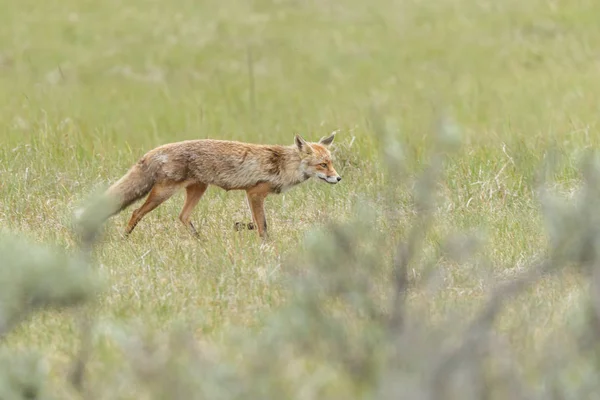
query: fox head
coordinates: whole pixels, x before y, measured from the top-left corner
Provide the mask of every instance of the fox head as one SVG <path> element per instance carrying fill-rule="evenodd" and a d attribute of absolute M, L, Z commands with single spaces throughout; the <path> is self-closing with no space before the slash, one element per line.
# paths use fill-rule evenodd
<path fill-rule="evenodd" d="M 307 143 L 300 135 L 296 134 L 295 139 L 295 144 L 302 160 L 301 169 L 305 176 L 309 177 L 316 177 L 330 184 L 336 184 L 342 179 L 333 167 L 332 160 L 329 148 L 335 137 L 335 133 L 332 133 L 330 136 L 321 138 L 318 143 Z"/>

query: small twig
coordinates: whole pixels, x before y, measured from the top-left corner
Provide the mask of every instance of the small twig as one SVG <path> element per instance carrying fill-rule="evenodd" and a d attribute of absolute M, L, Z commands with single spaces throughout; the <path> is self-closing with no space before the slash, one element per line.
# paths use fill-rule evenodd
<path fill-rule="evenodd" d="M 250 110 L 253 118 L 255 117 L 256 111 L 256 99 L 255 84 L 254 63 L 253 54 L 251 46 L 247 46 L 247 66 L 248 70 L 249 90 L 249 100 Z"/>
<path fill-rule="evenodd" d="M 71 369 L 70 377 L 71 383 L 77 391 L 84 395 L 85 392 L 84 379 L 86 366 L 89 360 L 93 344 L 92 341 L 92 335 L 93 317 L 89 311 L 84 309 L 79 309 L 77 315 L 77 325 L 79 326 L 80 336 L 80 348 L 73 362 Z"/>
<path fill-rule="evenodd" d="M 409 265 L 418 251 L 433 220 L 433 213 L 435 201 L 430 199 L 436 194 L 435 185 L 442 170 L 442 159 L 441 154 L 434 152 L 430 166 L 423 174 L 418 184 L 420 193 L 416 193 L 416 202 L 417 216 L 413 224 L 406 243 L 399 244 L 393 272 L 394 276 L 394 296 L 389 327 L 391 333 L 398 334 L 403 327 L 404 323 L 404 305 L 408 281 L 408 271 Z"/>
<path fill-rule="evenodd" d="M 91 354 L 93 345 L 93 334 L 92 330 L 95 313 L 88 309 L 80 308 L 77 313 L 76 319 L 80 334 L 80 348 L 73 362 L 71 370 L 70 379 L 73 386 L 80 394 L 85 395 L 85 370 Z M 91 268 L 93 245 L 100 229 L 100 225 L 94 225 L 83 232 L 81 239 L 80 249 L 83 268 Z M 87 393 L 87 398 L 91 397 L 91 393 Z"/>

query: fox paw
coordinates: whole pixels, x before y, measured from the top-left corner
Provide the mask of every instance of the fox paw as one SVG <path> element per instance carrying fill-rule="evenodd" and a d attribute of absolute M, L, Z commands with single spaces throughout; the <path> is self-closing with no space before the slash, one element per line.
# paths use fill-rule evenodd
<path fill-rule="evenodd" d="M 243 230 L 247 228 L 249 230 L 254 230 L 255 228 L 255 227 L 254 223 L 251 222 L 247 224 L 243 222 L 235 222 L 234 225 L 234 229 L 235 231 L 239 231 Z"/>

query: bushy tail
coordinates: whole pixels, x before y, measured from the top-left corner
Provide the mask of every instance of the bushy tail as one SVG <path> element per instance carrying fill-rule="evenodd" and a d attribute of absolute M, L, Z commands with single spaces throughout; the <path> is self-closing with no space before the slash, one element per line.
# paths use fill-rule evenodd
<path fill-rule="evenodd" d="M 120 179 L 115 183 L 109 187 L 105 194 L 106 195 L 114 199 L 115 207 L 112 211 L 111 216 L 120 212 L 129 206 L 134 202 L 147 195 L 155 184 L 155 180 L 151 173 L 140 166 L 140 164 L 136 164 Z"/>
<path fill-rule="evenodd" d="M 75 211 L 75 218 L 81 223 L 85 223 L 91 221 L 95 224 L 101 224 L 110 217 L 120 212 L 136 201 L 149 193 L 155 183 L 155 179 L 152 173 L 138 163 L 131 168 L 124 176 L 106 190 L 104 194 L 96 198 L 84 208 Z"/>

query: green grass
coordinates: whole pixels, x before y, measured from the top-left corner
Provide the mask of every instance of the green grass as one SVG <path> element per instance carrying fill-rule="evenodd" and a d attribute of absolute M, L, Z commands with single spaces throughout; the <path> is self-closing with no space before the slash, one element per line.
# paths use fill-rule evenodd
<path fill-rule="evenodd" d="M 415 289 L 408 301 L 434 321 L 455 310 L 477 311 L 489 292 L 492 281 L 511 278 L 547 247 L 534 179 L 548 151 L 557 151 L 561 161 L 553 177 L 559 189 L 568 193 L 579 184 L 579 160 L 586 150 L 598 148 L 598 55 L 600 2 L 590 0 L 562 1 L 531 0 L 349 1 L 141 1 L 0 1 L 0 226 L 33 239 L 75 249 L 70 220 L 74 209 L 96 189 L 116 180 L 144 153 L 157 145 L 185 139 L 215 138 L 291 145 L 295 131 L 311 141 L 339 129 L 335 145 L 336 169 L 345 179 L 336 187 L 310 182 L 266 201 L 272 242 L 263 247 L 254 232 L 233 232 L 233 222 L 250 219 L 243 193 L 210 188 L 192 217 L 204 240 L 193 240 L 176 219 L 184 200 L 178 194 L 143 220 L 127 242 L 120 236 L 132 208 L 109 221 L 94 260 L 109 281 L 98 305 L 100 332 L 89 371 L 94 388 L 116 380 L 124 359 L 109 333 L 129 323 L 160 331 L 184 321 L 195 325 L 198 339 L 218 349 L 231 331 L 241 327 L 260 332 L 264 319 L 288 301 L 289 291 L 282 283 L 286 261 L 305 253 L 305 237 L 329 222 L 354 221 L 358 206 L 370 205 L 377 215 L 369 224 L 382 236 L 384 259 L 391 259 L 394 242 L 404 236 L 412 219 L 410 191 L 413 178 L 425 166 L 433 141 L 434 123 L 440 112 L 449 111 L 461 127 L 463 146 L 447 160 L 436 222 L 426 241 L 432 258 L 444 235 L 457 230 L 481 230 L 485 236 L 484 253 L 490 261 L 466 265 L 440 260 L 444 273 L 440 291 L 433 295 Z M 571 301 L 582 292 L 582 277 L 571 271 L 541 282 L 508 306 L 499 324 L 524 370 L 541 357 L 539 345 L 571 319 Z M 51 391 L 61 397 L 72 396 L 63 379 L 78 342 L 73 317 L 67 313 L 43 312 L 13 331 L 5 345 L 40 350 L 50 367 Z M 391 222 L 386 218 L 385 171 L 371 118 L 373 106 L 403 147 L 407 176 L 394 207 L 398 221 Z"/>

